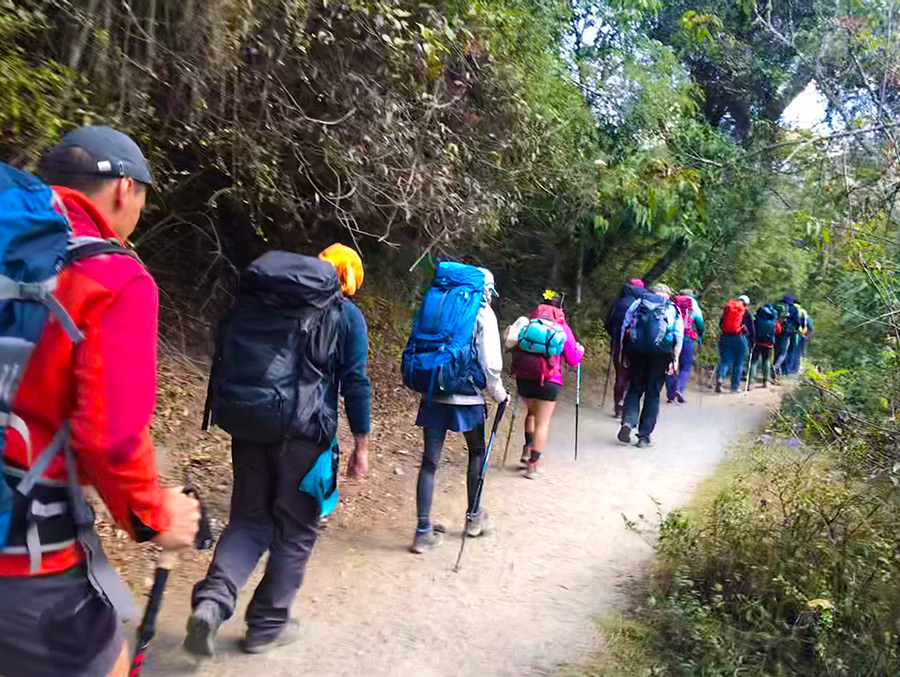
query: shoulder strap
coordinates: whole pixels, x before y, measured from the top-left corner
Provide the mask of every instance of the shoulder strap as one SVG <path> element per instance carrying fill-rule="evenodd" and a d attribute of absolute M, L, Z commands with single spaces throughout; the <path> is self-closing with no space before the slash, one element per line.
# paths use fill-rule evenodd
<path fill-rule="evenodd" d="M 130 256 L 139 262 L 142 262 L 134 251 L 123 246 L 116 241 L 90 237 L 74 239 L 67 250 L 66 263 L 68 264 L 105 254 L 118 254 Z"/>

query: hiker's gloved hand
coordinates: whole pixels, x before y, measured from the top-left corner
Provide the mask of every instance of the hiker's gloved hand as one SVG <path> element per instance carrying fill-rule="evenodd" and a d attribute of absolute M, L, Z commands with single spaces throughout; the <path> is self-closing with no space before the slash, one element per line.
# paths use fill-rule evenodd
<path fill-rule="evenodd" d="M 178 550 L 192 547 L 198 530 L 201 516 L 200 504 L 196 498 L 184 494 L 182 488 L 171 488 L 164 491 L 163 508 L 170 518 L 170 527 L 168 531 L 159 534 L 151 541 L 165 550 Z"/>
<path fill-rule="evenodd" d="M 355 444 L 354 449 L 349 458 L 347 468 L 347 475 L 350 477 L 361 477 L 367 474 L 369 470 L 368 443 L 369 439 L 368 435 L 360 435 L 355 437 Z"/>

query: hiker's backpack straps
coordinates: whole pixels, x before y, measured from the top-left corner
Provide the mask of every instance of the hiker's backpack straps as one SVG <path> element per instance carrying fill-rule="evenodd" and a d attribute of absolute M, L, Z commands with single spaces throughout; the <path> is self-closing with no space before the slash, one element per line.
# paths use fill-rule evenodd
<path fill-rule="evenodd" d="M 435 395 L 474 395 L 486 387 L 486 380 L 480 365 L 475 344 L 477 320 L 484 298 L 484 272 L 477 267 L 453 262 L 441 262 L 438 267 L 432 284 L 426 293 L 415 318 L 412 331 L 402 356 L 401 369 L 404 385 L 425 395 L 429 404 Z"/>
<path fill-rule="evenodd" d="M 50 312 L 54 312 L 74 341 L 81 340 L 81 334 L 53 296 L 58 272 L 64 264 L 70 230 L 62 204 L 53 191 L 34 176 L 0 163 L 0 454 L 5 446 L 7 430 L 20 424 L 12 412 L 12 406 L 19 384 L 35 345 L 42 333 Z M 13 494 L 6 480 L 0 480 L 0 547 L 6 544 L 13 515 Z M 0 474 L 5 469 L 0 455 Z"/>
<path fill-rule="evenodd" d="M 256 259 L 242 274 L 239 294 L 227 319 L 221 326 L 210 381 L 207 402 L 209 413 L 204 422 L 220 426 L 234 437 L 262 444 L 273 444 L 288 439 L 304 439 L 323 444 L 332 441 L 337 428 L 337 412 L 327 401 L 327 394 L 334 381 L 343 298 L 335 268 L 329 263 L 314 257 L 274 250 Z"/>
<path fill-rule="evenodd" d="M 671 354 L 674 350 L 676 342 L 675 337 L 675 321 L 669 319 L 669 308 L 676 314 L 678 309 L 669 301 L 656 295 L 648 295 L 641 298 L 633 315 L 631 323 L 626 334 L 629 342 L 629 350 L 638 354 L 647 355 L 664 355 Z"/>

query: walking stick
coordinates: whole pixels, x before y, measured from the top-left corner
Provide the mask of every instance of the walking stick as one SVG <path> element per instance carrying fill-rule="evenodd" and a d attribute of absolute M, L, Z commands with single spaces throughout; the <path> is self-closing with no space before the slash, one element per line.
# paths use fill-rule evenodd
<path fill-rule="evenodd" d="M 605 403 L 607 395 L 611 372 L 613 371 L 613 353 L 611 347 L 610 351 L 610 355 L 607 372 L 601 404 L 601 410 L 605 408 Z M 580 374 L 580 365 L 579 367 L 579 376 Z"/>
<path fill-rule="evenodd" d="M 579 422 L 579 414 L 581 398 L 581 380 L 582 368 L 580 364 L 577 366 L 576 377 L 576 398 L 575 421 L 575 433 L 574 458 L 577 462 L 578 454 L 578 444 Z"/>
<path fill-rule="evenodd" d="M 137 642 L 129 673 L 130 677 L 139 677 L 142 673 L 149 646 L 156 633 L 156 624 L 169 574 L 176 560 L 176 553 L 172 551 L 162 551 L 159 556 L 152 586 L 146 608 L 141 622 L 137 632 Z M 201 516 L 199 528 L 195 540 L 195 547 L 199 550 L 208 550 L 212 545 L 212 538 L 207 512 L 201 501 Z M 200 500 L 188 477 L 185 477 L 184 493 Z"/>
<path fill-rule="evenodd" d="M 460 570 L 460 565 L 463 556 L 467 538 L 467 526 L 469 521 L 478 514 L 480 506 L 480 502 L 484 484 L 485 475 L 487 470 L 492 448 L 496 439 L 499 426 L 502 420 L 507 404 L 507 400 L 499 404 L 495 417 L 485 455 L 479 475 L 473 502 L 471 508 L 466 514 L 466 524 L 463 529 L 461 546 L 454 569 L 457 574 Z"/>
<path fill-rule="evenodd" d="M 747 379 L 746 392 L 750 392 L 751 371 L 753 354 L 753 350 L 751 348 L 750 352 L 750 356 L 748 360 L 747 371 Z"/>
<path fill-rule="evenodd" d="M 505 470 L 508 457 L 508 453 L 512 435 L 514 430 L 517 412 L 518 396 L 517 387 L 515 390 L 513 402 L 513 410 L 508 432 L 502 463 L 502 466 Z"/>

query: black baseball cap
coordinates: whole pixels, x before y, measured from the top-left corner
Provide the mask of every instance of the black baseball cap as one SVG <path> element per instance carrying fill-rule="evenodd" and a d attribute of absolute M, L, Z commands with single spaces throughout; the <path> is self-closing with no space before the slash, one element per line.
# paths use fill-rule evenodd
<path fill-rule="evenodd" d="M 48 150 L 41 160 L 40 166 L 41 172 L 65 174 L 92 175 L 102 178 L 128 177 L 152 187 L 152 175 L 147 161 L 137 144 L 126 134 L 107 126 L 84 126 L 65 134 L 60 142 Z M 84 151 L 84 157 L 79 160 L 69 153 L 60 152 L 75 147 Z"/>

